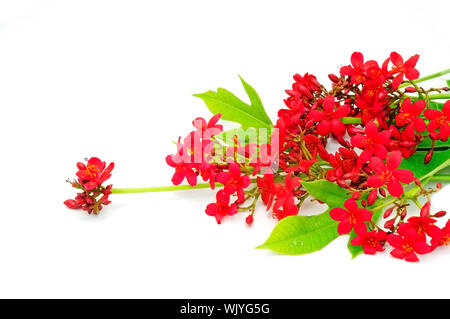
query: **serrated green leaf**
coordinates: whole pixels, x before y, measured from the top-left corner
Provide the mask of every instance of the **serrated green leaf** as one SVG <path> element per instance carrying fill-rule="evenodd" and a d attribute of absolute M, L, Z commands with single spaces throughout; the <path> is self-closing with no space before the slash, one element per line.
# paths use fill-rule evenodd
<path fill-rule="evenodd" d="M 424 159 L 427 152 L 423 151 L 419 151 L 415 152 L 412 156 L 407 159 L 403 159 L 400 168 L 408 169 L 412 171 L 415 177 L 421 180 L 434 175 L 440 171 L 450 166 L 450 150 L 443 151 L 435 151 L 432 160 L 428 164 L 424 164 Z"/>
<path fill-rule="evenodd" d="M 221 113 L 223 119 L 241 124 L 242 128 L 245 129 L 252 127 L 257 128 L 271 128 L 273 125 L 266 113 L 259 97 L 255 90 L 241 78 L 241 81 L 250 100 L 250 105 L 241 100 L 228 90 L 219 87 L 216 92 L 210 90 L 204 93 L 194 94 L 194 96 L 201 98 L 205 103 L 209 110 L 214 114 Z"/>
<path fill-rule="evenodd" d="M 342 207 L 344 203 L 348 198 L 347 191 L 335 184 L 325 180 L 320 180 L 311 182 L 302 182 L 302 184 L 312 196 L 328 205 L 328 209 L 320 215 L 308 216 L 291 216 L 282 220 L 276 225 L 271 234 L 264 244 L 256 248 L 264 249 L 268 249 L 282 254 L 295 255 L 310 253 L 321 249 L 339 236 L 337 229 L 338 222 L 333 220 L 329 215 L 330 210 L 335 207 Z"/>

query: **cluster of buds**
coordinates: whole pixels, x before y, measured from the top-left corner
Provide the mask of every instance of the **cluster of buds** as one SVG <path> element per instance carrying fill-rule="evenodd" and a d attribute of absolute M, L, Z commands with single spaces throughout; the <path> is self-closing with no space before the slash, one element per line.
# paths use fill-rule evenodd
<path fill-rule="evenodd" d="M 80 209 L 90 214 L 92 213 L 97 214 L 101 211 L 103 207 L 110 204 L 109 196 L 111 193 L 112 185 L 103 186 L 102 184 L 111 177 L 111 172 L 114 167 L 114 163 L 110 163 L 106 168 L 106 163 L 95 157 L 88 159 L 86 164 L 79 162 L 77 164 L 78 171 L 76 172 L 77 180 L 72 181 L 68 180 L 69 183 L 75 188 L 82 192 L 77 193 L 76 198 L 67 200 L 63 203 L 69 208 L 74 209 Z"/>

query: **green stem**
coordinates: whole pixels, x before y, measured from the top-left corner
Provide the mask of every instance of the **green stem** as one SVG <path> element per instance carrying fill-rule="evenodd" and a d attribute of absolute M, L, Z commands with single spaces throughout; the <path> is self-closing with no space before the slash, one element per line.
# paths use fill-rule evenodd
<path fill-rule="evenodd" d="M 450 99 L 450 93 L 442 93 L 440 94 L 436 94 L 430 95 L 427 97 L 431 100 L 442 99 Z"/>
<path fill-rule="evenodd" d="M 340 119 L 342 120 L 341 121 L 345 124 L 361 124 L 361 118 L 355 117 L 344 117 Z"/>
<path fill-rule="evenodd" d="M 449 181 L 450 183 L 450 176 L 448 175 L 434 175 L 429 178 L 430 181 Z"/>
<path fill-rule="evenodd" d="M 418 83 L 422 82 L 439 77 L 443 75 L 448 74 L 450 73 L 450 68 L 424 77 L 423 77 L 413 81 L 414 83 Z M 410 85 L 409 81 L 408 83 L 400 84 L 399 88 L 405 87 Z"/>
<path fill-rule="evenodd" d="M 158 192 L 169 191 L 188 190 L 195 189 L 210 188 L 211 185 L 208 183 L 202 183 L 194 186 L 187 185 L 165 186 L 148 187 L 128 188 L 112 188 L 111 191 L 114 194 L 123 194 L 135 193 Z M 222 186 L 221 184 L 217 183 L 216 182 L 216 186 Z"/>

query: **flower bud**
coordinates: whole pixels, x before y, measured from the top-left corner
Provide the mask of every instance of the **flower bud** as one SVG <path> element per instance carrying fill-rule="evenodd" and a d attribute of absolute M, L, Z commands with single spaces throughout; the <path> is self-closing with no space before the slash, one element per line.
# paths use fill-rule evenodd
<path fill-rule="evenodd" d="M 328 74 L 329 79 L 333 82 L 335 83 L 339 82 L 339 79 L 336 75 L 332 74 Z"/>
<path fill-rule="evenodd" d="M 440 182 L 439 181 L 436 185 L 437 190 L 438 189 L 441 189 L 442 187 L 442 183 Z"/>
<path fill-rule="evenodd" d="M 355 192 L 352 194 L 352 198 L 355 200 L 359 200 L 361 196 L 359 192 L 355 191 L 357 192 Z"/>
<path fill-rule="evenodd" d="M 379 192 L 382 197 L 386 197 L 386 192 L 384 188 L 379 188 Z"/>
<path fill-rule="evenodd" d="M 377 191 L 376 189 L 371 191 L 368 197 L 368 200 L 367 201 L 369 206 L 373 205 L 375 202 L 377 198 Z"/>
<path fill-rule="evenodd" d="M 253 222 L 253 215 L 248 215 L 245 221 L 246 221 L 247 225 L 251 225 Z"/>
<path fill-rule="evenodd" d="M 395 221 L 395 218 L 391 219 L 385 222 L 384 227 L 384 228 L 388 229 L 392 229 L 394 225 Z"/>
<path fill-rule="evenodd" d="M 446 215 L 446 211 L 442 211 L 444 210 L 440 211 L 435 214 L 434 213 L 434 217 L 438 218 L 440 217 L 444 217 Z"/>
<path fill-rule="evenodd" d="M 361 203 L 364 208 L 365 206 L 366 208 L 367 204 L 366 200 L 362 200 Z"/>
<path fill-rule="evenodd" d="M 387 218 L 392 214 L 394 207 L 390 207 L 392 208 L 387 209 L 384 213 L 383 217 L 386 218 Z"/>
<path fill-rule="evenodd" d="M 417 92 L 416 88 L 412 86 L 407 87 L 405 88 L 405 92 L 409 93 L 413 93 Z"/>
<path fill-rule="evenodd" d="M 425 156 L 424 160 L 424 164 L 428 164 L 432 159 L 433 155 L 433 149 L 430 149 Z"/>

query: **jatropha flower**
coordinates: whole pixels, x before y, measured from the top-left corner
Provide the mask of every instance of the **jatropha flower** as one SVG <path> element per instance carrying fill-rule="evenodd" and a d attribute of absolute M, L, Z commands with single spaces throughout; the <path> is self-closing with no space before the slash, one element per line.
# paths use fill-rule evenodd
<path fill-rule="evenodd" d="M 361 134 L 357 134 L 352 137 L 351 140 L 352 145 L 363 150 L 358 159 L 358 164 L 361 165 L 367 162 L 374 156 L 381 159 L 385 159 L 388 152 L 386 147 L 390 142 L 391 131 L 384 131 L 378 132 L 378 128 L 374 122 L 370 122 L 366 124 L 365 131 L 365 136 Z"/>
<path fill-rule="evenodd" d="M 368 186 L 376 188 L 386 185 L 388 191 L 392 196 L 399 197 L 403 194 L 403 187 L 399 182 L 406 183 L 410 183 L 413 181 L 414 177 L 413 173 L 407 169 L 398 169 L 402 159 L 402 155 L 400 151 L 393 151 L 387 156 L 386 165 L 380 158 L 374 157 L 370 160 L 369 166 L 376 174 L 370 176 L 367 181 Z"/>
<path fill-rule="evenodd" d="M 424 114 L 426 118 L 430 121 L 427 128 L 431 138 L 436 140 L 439 139 L 442 141 L 447 141 L 450 135 L 450 101 L 448 101 L 443 104 L 442 112 L 438 110 L 430 109 L 425 110 Z"/>
<path fill-rule="evenodd" d="M 432 251 L 430 246 L 420 239 L 416 231 L 410 229 L 402 233 L 396 234 L 391 234 L 387 236 L 387 242 L 395 249 L 391 251 L 391 255 L 396 258 L 403 259 L 410 262 L 415 262 L 419 261 L 419 260 L 416 254 L 426 254 Z"/>
<path fill-rule="evenodd" d="M 335 110 L 335 99 L 333 96 L 329 96 L 324 99 L 323 104 L 323 111 L 317 110 L 313 110 L 309 112 L 308 119 L 319 122 L 317 128 L 317 132 L 319 135 L 326 136 L 331 133 L 339 137 L 344 135 L 346 130 L 344 125 L 340 119 L 348 115 L 350 111 L 349 105 L 345 105 L 341 106 L 339 104 Z"/>
<path fill-rule="evenodd" d="M 383 246 L 385 242 L 387 237 L 387 232 L 373 230 L 369 232 L 365 232 L 361 233 L 356 237 L 351 240 L 351 244 L 354 246 L 362 246 L 364 253 L 372 255 L 378 252 L 384 251 Z"/>
<path fill-rule="evenodd" d="M 430 217 L 430 207 L 431 203 L 427 202 L 421 209 L 420 216 L 418 217 L 414 216 L 409 218 L 406 223 L 402 223 L 399 227 L 398 230 L 399 233 L 405 233 L 410 230 L 414 230 L 418 236 L 417 240 L 426 241 L 426 235 L 436 240 L 436 239 L 441 238 L 441 229 L 435 225 L 437 220 Z"/>
<path fill-rule="evenodd" d="M 419 100 L 411 104 L 411 98 L 406 98 L 402 104 L 401 112 L 396 115 L 396 124 L 401 127 L 407 125 L 413 127 L 417 132 L 421 133 L 426 130 L 426 125 L 424 121 L 420 116 L 425 108 L 426 104 L 424 100 Z"/>
<path fill-rule="evenodd" d="M 86 164 L 79 162 L 77 164 L 78 171 L 75 175 L 79 178 L 71 182 L 71 185 L 75 188 L 81 190 L 74 199 L 67 199 L 64 203 L 68 208 L 84 210 L 90 214 L 92 213 L 97 214 L 101 211 L 102 207 L 111 203 L 109 196 L 111 192 L 112 185 L 104 186 L 102 184 L 111 177 L 111 172 L 114 167 L 114 163 L 110 163 L 107 167 L 105 162 L 96 157 L 93 157 L 88 160 Z"/>
<path fill-rule="evenodd" d="M 333 208 L 330 212 L 331 218 L 339 222 L 337 230 L 340 235 L 349 233 L 353 228 L 357 234 L 362 234 L 366 233 L 366 226 L 365 222 L 370 221 L 372 217 L 372 213 L 368 210 L 363 208 L 359 208 L 356 202 L 353 198 L 350 198 L 345 201 L 344 205 L 345 209 L 339 207 L 337 208 Z"/>
<path fill-rule="evenodd" d="M 263 110 L 255 92 L 243 83 L 252 105 L 248 105 L 230 94 L 219 94 L 211 101 L 211 94 L 198 94 L 210 108 L 227 112 L 227 119 L 239 122 L 245 130 L 252 122 L 259 127 L 270 128 L 270 134 L 258 132 L 258 141 L 245 138 L 240 140 L 234 130 L 222 135 L 223 127 L 219 122 L 221 114 L 214 114 L 210 119 L 196 118 L 192 123 L 194 128 L 183 138 L 179 136 L 175 153 L 166 156 L 166 163 L 173 168 L 172 186 L 128 189 L 112 189 L 112 185 L 102 185 L 110 178 L 114 163 L 109 165 L 97 158 L 91 158 L 85 163 L 78 163 L 77 179 L 71 185 L 80 190 L 74 199 L 65 200 L 66 206 L 96 214 L 109 202 L 110 193 L 125 193 L 185 189 L 189 187 L 219 189 L 215 196 L 216 200 L 206 206 L 205 212 L 220 224 L 224 218 L 242 212 L 247 226 L 254 223 L 255 209 L 260 199 L 274 219 L 283 220 L 281 230 L 275 229 L 272 238 L 277 238 L 277 245 L 318 247 L 306 239 L 278 240 L 290 226 L 296 228 L 303 217 L 286 217 L 298 215 L 305 201 L 316 200 L 330 206 L 329 214 L 308 217 L 310 222 L 306 226 L 316 233 L 322 231 L 316 218 L 328 218 L 339 222 L 334 231 L 342 235 L 354 231 L 351 245 L 358 246 L 368 255 L 383 251 L 387 243 L 393 247 L 391 255 L 411 262 L 418 260 L 417 254 L 426 254 L 439 246 L 450 244 L 450 221 L 442 228 L 437 227 L 437 219 L 446 215 L 443 211 L 431 215 L 429 202 L 422 207 L 420 217 L 410 217 L 408 207 L 410 199 L 420 207 L 419 196 L 428 196 L 442 187 L 428 188 L 421 184 L 427 180 L 419 169 L 416 176 L 409 169 L 399 169 L 402 159 L 411 157 L 403 166 L 413 168 L 418 158 L 426 164 L 431 160 L 434 151 L 438 152 L 436 140 L 447 141 L 450 135 L 450 102 L 433 104 L 430 100 L 446 98 L 449 87 L 425 89 L 403 80 L 416 80 L 419 74 L 415 67 L 419 56 L 415 55 L 405 61 L 395 51 L 381 64 L 373 60 L 365 60 L 361 52 L 354 52 L 351 57 L 351 64 L 341 68 L 338 75 L 330 74 L 331 88 L 325 88 L 313 74 L 295 75 L 292 89 L 286 90 L 285 108 L 278 110 L 274 126 Z M 371 213 L 383 209 L 383 230 Z M 410 193 L 404 195 L 403 184 L 413 183 Z M 420 153 L 414 154 L 418 148 L 429 150 L 423 160 Z M 339 144 L 338 152 L 328 145 L 332 140 Z M 436 166 L 446 156 L 436 156 Z M 199 176 L 205 183 L 198 183 Z M 235 112 L 229 112 L 231 105 Z"/>
<path fill-rule="evenodd" d="M 417 79 L 420 75 L 418 71 L 415 67 L 419 58 L 419 55 L 415 55 L 410 58 L 404 63 L 401 55 L 396 52 L 392 52 L 390 56 L 390 60 L 395 65 L 390 73 L 396 75 L 393 81 L 392 85 L 394 89 L 398 88 L 402 81 L 404 76 L 409 80 L 413 80 Z"/>
<path fill-rule="evenodd" d="M 207 215 L 215 217 L 218 224 L 220 224 L 224 216 L 230 216 L 235 214 L 238 212 L 237 205 L 234 203 L 230 204 L 230 195 L 223 190 L 219 190 L 216 195 L 216 202 L 214 203 L 208 204 L 205 211 Z"/>

